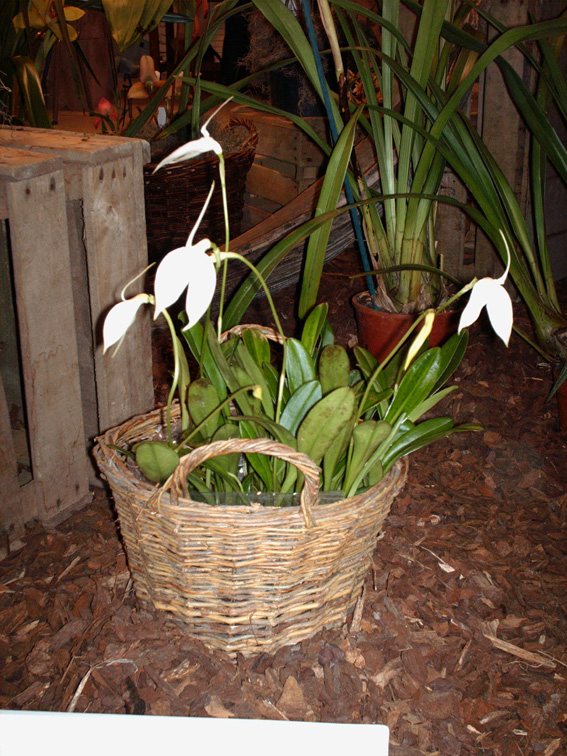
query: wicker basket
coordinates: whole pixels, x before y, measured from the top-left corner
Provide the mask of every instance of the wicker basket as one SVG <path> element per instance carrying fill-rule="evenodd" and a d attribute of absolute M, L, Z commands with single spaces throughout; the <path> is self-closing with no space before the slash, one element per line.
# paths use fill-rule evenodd
<path fill-rule="evenodd" d="M 210 646 L 233 655 L 272 651 L 307 638 L 323 628 L 341 626 L 359 598 L 379 532 L 396 494 L 405 482 L 407 462 L 398 463 L 379 484 L 364 493 L 332 503 L 317 505 L 319 470 L 307 456 L 267 439 L 233 439 L 202 446 L 183 458 L 166 491 L 152 485 L 110 445 L 122 447 L 155 436 L 162 424 L 162 409 L 127 422 L 100 437 L 95 452 L 96 461 L 112 490 L 138 599 L 150 601 L 156 609 L 165 610 L 183 623 L 184 629 Z M 209 458 L 232 452 L 260 452 L 294 463 L 305 477 L 300 506 L 268 507 L 253 503 L 249 506 L 212 506 L 191 500 L 184 483 L 187 473 Z"/>
<path fill-rule="evenodd" d="M 208 209 L 200 225 L 198 238 L 208 238 L 222 246 L 225 230 L 222 197 L 218 169 L 219 157 L 211 152 L 188 162 L 164 168 L 154 174 L 157 163 L 151 163 L 144 166 L 144 182 L 148 246 L 150 257 L 156 259 L 175 248 L 185 245 L 189 234 L 202 208 L 214 180 L 215 189 Z M 238 151 L 225 155 L 226 186 L 231 236 L 235 237 L 239 234 L 243 209 L 246 178 L 254 160 L 258 137 L 256 126 L 247 118 L 234 118 L 229 121 L 228 129 L 245 129 L 248 133 Z"/>

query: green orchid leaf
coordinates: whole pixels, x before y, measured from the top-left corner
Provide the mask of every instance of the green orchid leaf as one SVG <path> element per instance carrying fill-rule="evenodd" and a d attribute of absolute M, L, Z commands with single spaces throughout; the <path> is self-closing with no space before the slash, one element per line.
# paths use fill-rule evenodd
<path fill-rule="evenodd" d="M 294 435 L 280 424 L 274 422 L 265 418 L 255 417 L 236 416 L 232 419 L 236 421 L 247 421 L 252 423 L 255 427 L 259 426 L 266 430 L 269 436 L 293 449 L 296 449 L 297 443 Z M 275 460 L 271 460 L 271 465 L 278 468 L 281 474 L 281 469 L 286 469 L 285 477 L 279 488 L 280 492 L 285 493 L 293 490 L 294 485 L 298 475 L 298 469 L 290 463 L 280 467 L 281 463 Z M 261 455 L 254 455 L 257 457 Z"/>
<path fill-rule="evenodd" d="M 343 487 L 344 471 L 346 459 L 346 454 L 351 438 L 357 415 L 355 411 L 348 422 L 344 426 L 342 430 L 338 433 L 325 453 L 323 457 L 323 491 L 337 490 L 336 480 L 341 480 L 341 488 Z"/>
<path fill-rule="evenodd" d="M 163 483 L 174 471 L 179 463 L 179 457 L 175 451 L 164 441 L 146 441 L 138 444 L 135 448 L 136 463 L 145 477 L 149 480 L 156 483 Z"/>
<path fill-rule="evenodd" d="M 216 463 L 224 470 L 234 478 L 238 475 L 240 453 L 230 453 L 215 458 Z M 228 423 L 218 427 L 211 438 L 211 442 L 231 439 L 239 437 L 238 425 L 232 423 Z"/>
<path fill-rule="evenodd" d="M 459 366 L 465 353 L 468 344 L 469 336 L 468 329 L 464 329 L 461 333 L 452 335 L 441 347 L 441 356 L 440 373 L 433 391 L 436 391 L 444 385 L 454 373 Z"/>
<path fill-rule="evenodd" d="M 175 349 L 177 354 L 179 374 L 178 381 L 178 385 L 177 389 L 180 403 L 181 413 L 181 427 L 182 431 L 188 430 L 189 424 L 189 413 L 187 404 L 188 400 L 188 392 L 191 382 L 189 365 L 180 339 L 175 335 L 174 339 L 175 343 Z"/>
<path fill-rule="evenodd" d="M 323 396 L 321 384 L 318 380 L 313 380 L 302 384 L 290 397 L 280 417 L 280 424 L 285 428 L 295 434 L 300 424 L 307 413 Z"/>
<path fill-rule="evenodd" d="M 206 470 L 210 470 L 215 476 L 212 486 L 213 490 L 224 491 L 241 491 L 242 487 L 237 475 L 230 470 L 222 461 L 223 457 L 216 458 L 207 460 L 202 463 L 202 468 Z M 239 460 L 239 455 L 236 456 Z"/>
<path fill-rule="evenodd" d="M 326 320 L 323 327 L 321 335 L 320 344 L 320 349 L 335 343 L 334 332 L 328 320 Z"/>
<path fill-rule="evenodd" d="M 321 303 L 314 308 L 309 314 L 305 321 L 302 332 L 301 338 L 301 342 L 314 361 L 316 360 L 316 356 L 315 352 L 318 341 L 322 333 L 327 320 L 328 310 L 328 303 Z"/>
<path fill-rule="evenodd" d="M 351 156 L 357 122 L 362 109 L 361 107 L 343 129 L 329 159 L 319 196 L 315 213 L 316 217 L 336 208 L 342 190 Z M 298 310 L 299 316 L 303 317 L 315 306 L 324 263 L 324 258 L 332 228 L 332 220 L 313 232 L 308 242 L 305 258 Z"/>
<path fill-rule="evenodd" d="M 241 392 L 233 399 L 243 413 L 251 415 L 260 415 L 264 414 L 262 400 L 253 395 L 249 392 Z M 247 372 L 238 365 L 234 364 L 230 367 L 231 375 L 231 383 L 236 382 L 237 388 L 234 389 L 234 394 L 240 388 L 250 387 L 252 389 L 256 385 Z"/>
<path fill-rule="evenodd" d="M 381 461 L 378 459 L 371 467 L 367 472 L 365 478 L 365 482 L 368 487 L 372 487 L 382 480 L 384 474 L 384 470 Z"/>
<path fill-rule="evenodd" d="M 480 424 L 468 423 L 455 426 L 452 418 L 443 417 L 427 420 L 415 426 L 406 433 L 401 435 L 388 450 L 382 461 L 385 474 L 398 459 L 436 441 L 444 438 L 456 432 L 462 432 L 479 431 L 483 429 Z"/>
<path fill-rule="evenodd" d="M 242 334 L 242 341 L 246 348 L 258 367 L 262 369 L 263 363 L 271 363 L 271 354 L 269 341 L 265 335 L 255 328 L 245 329 Z"/>
<path fill-rule="evenodd" d="M 356 479 L 365 477 L 369 471 L 363 471 L 368 461 L 381 444 L 388 436 L 393 428 L 389 423 L 382 421 L 367 420 L 354 426 L 344 482 L 344 489 L 349 492 Z"/>
<path fill-rule="evenodd" d="M 448 395 L 457 389 L 457 386 L 451 386 L 438 391 L 427 398 L 408 415 L 408 420 L 414 423 L 418 421 L 420 417 L 427 413 L 443 399 Z"/>
<path fill-rule="evenodd" d="M 277 369 L 272 364 L 264 363 L 262 370 L 264 381 L 268 389 L 272 401 L 275 405 L 277 400 L 278 390 L 279 374 Z M 287 399 L 284 395 L 284 401 Z"/>
<path fill-rule="evenodd" d="M 189 411 L 194 425 L 198 425 L 206 421 L 201 429 L 201 435 L 205 438 L 211 438 L 221 423 L 220 413 L 215 411 L 218 407 L 220 403 L 220 399 L 213 383 L 206 376 L 193 381 L 189 386 L 188 393 L 188 401 Z"/>
<path fill-rule="evenodd" d="M 439 346 L 427 351 L 414 361 L 405 374 L 398 388 L 395 392 L 393 401 L 384 419 L 394 425 L 400 416 L 409 416 L 424 400 L 432 391 L 438 378 L 441 361 L 441 352 Z"/>
<path fill-rule="evenodd" d="M 310 410 L 302 422 L 297 433 L 297 445 L 298 451 L 305 453 L 318 465 L 336 437 L 351 420 L 356 407 L 355 395 L 351 388 L 343 387 L 336 390 L 325 396 L 316 404 Z"/>
<path fill-rule="evenodd" d="M 277 423 L 264 417 L 236 415 L 231 418 L 236 422 L 245 422 L 253 425 L 256 430 L 259 426 L 267 432 L 267 436 L 273 438 L 277 441 L 291 447 L 291 448 L 296 449 L 297 444 L 295 436 L 288 429 Z M 260 436 L 257 435 L 253 436 L 245 436 L 255 438 Z"/>
<path fill-rule="evenodd" d="M 277 487 L 275 484 L 272 466 L 273 459 L 264 455 L 255 453 L 251 453 L 245 455 L 248 462 L 261 479 L 263 490 L 268 491 L 277 491 Z M 258 428 L 263 422 L 257 423 L 255 417 L 254 421 L 244 420 L 239 420 L 240 437 L 252 439 L 263 437 Z M 265 419 L 260 418 L 261 422 Z"/>
<path fill-rule="evenodd" d="M 189 490 L 195 490 L 204 493 L 208 493 L 210 490 L 209 486 L 206 484 L 196 472 L 192 472 L 187 475 L 187 481 Z"/>
<path fill-rule="evenodd" d="M 359 417 L 365 417 L 376 409 L 382 420 L 382 415 L 385 415 L 387 411 L 387 401 L 394 395 L 394 390 L 390 388 L 380 392 L 377 392 L 372 389 L 368 391 L 366 400 L 364 406 L 360 406 L 359 411 Z M 355 386 L 357 400 L 362 397 L 362 395 L 365 389 L 363 385 L 359 386 Z"/>
<path fill-rule="evenodd" d="M 262 408 L 267 417 L 274 420 L 275 410 L 267 384 L 265 383 L 263 371 L 253 357 L 243 341 L 239 341 L 235 351 L 235 356 L 248 377 L 247 385 L 252 384 L 260 386 Z M 266 343 L 269 353 L 269 346 L 266 339 Z"/>
<path fill-rule="evenodd" d="M 337 388 L 349 386 L 350 380 L 350 361 L 347 353 L 343 346 L 337 344 L 326 346 L 321 352 L 319 359 L 319 378 L 324 396 Z"/>
<path fill-rule="evenodd" d="M 305 383 L 316 379 L 316 373 L 314 364 L 307 350 L 301 342 L 290 337 L 287 341 L 287 352 L 286 373 L 287 381 L 292 395 L 299 387 Z"/>
<path fill-rule="evenodd" d="M 191 352 L 199 364 L 202 374 L 209 378 L 215 387 L 220 400 L 224 400 L 228 395 L 227 386 L 222 373 L 219 369 L 215 360 L 211 352 L 209 339 L 212 339 L 212 343 L 216 342 L 210 322 L 207 321 L 205 328 L 200 322 L 196 323 L 190 330 L 182 330 L 182 333 Z M 182 324 L 186 324 L 186 317 L 179 316 Z"/>

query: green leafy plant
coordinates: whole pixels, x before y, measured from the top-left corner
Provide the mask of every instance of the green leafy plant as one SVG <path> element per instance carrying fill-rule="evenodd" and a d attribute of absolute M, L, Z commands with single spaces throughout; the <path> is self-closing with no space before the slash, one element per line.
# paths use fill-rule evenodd
<path fill-rule="evenodd" d="M 195 242 L 199 218 L 185 246 L 172 251 L 160 262 L 155 275 L 154 294 L 140 293 L 123 299 L 109 311 L 104 324 L 105 349 L 121 341 L 141 306 L 153 305 L 155 316 L 164 315 L 172 336 L 175 368 L 166 410 L 166 426 L 163 436 L 139 442 L 133 449 L 120 450 L 133 455 L 141 471 L 153 482 L 162 483 L 175 471 L 181 457 L 192 448 L 213 441 L 236 437 L 273 439 L 307 455 L 323 469 L 323 491 L 338 490 L 349 496 L 379 481 L 400 457 L 455 432 L 480 428 L 474 424 L 455 425 L 451 418 L 430 416 L 431 411 L 455 388 L 446 385 L 465 353 L 468 336 L 466 330 L 453 337 L 442 347 L 427 349 L 426 341 L 436 313 L 429 309 L 381 364 L 362 348 L 355 349 L 355 366 L 344 348 L 335 344 L 324 303 L 313 309 L 305 321 L 300 339 L 285 337 L 266 282 L 250 262 L 230 250 L 228 224 L 224 251 L 206 239 Z M 294 466 L 256 454 L 209 461 L 188 476 L 188 488 L 195 491 L 264 491 L 290 493 L 302 487 Z M 223 334 L 223 307 L 215 328 L 208 315 L 202 322 L 215 290 L 217 271 L 222 271 L 225 280 L 227 263 L 233 259 L 249 266 L 263 288 L 271 307 L 276 330 L 240 325 Z M 466 285 L 455 297 L 472 289 L 471 299 L 463 314 L 463 327 L 474 321 L 484 306 L 506 342 L 512 326 L 510 300 L 503 287 L 508 270 L 498 281 L 486 280 Z M 222 151 L 204 125 L 201 138 L 185 145 L 175 160 L 212 149 L 219 154 L 221 186 L 225 192 Z M 186 292 L 185 307 L 177 327 L 167 310 Z M 199 366 L 198 376 L 192 380 L 182 344 L 183 337 Z"/>
<path fill-rule="evenodd" d="M 0 95 L 5 116 L 22 120 L 34 127 L 51 128 L 51 122 L 47 112 L 41 82 L 41 77 L 47 65 L 51 51 L 56 44 L 64 44 L 69 52 L 73 79 L 82 104 L 86 107 L 85 85 L 82 70 L 79 64 L 80 59 L 92 74 L 92 70 L 77 39 L 77 33 L 71 23 L 85 15 L 83 10 L 62 0 L 30 0 L 22 3 L 17 0 L 6 0 L 0 6 L 0 77 L 6 88 Z"/>

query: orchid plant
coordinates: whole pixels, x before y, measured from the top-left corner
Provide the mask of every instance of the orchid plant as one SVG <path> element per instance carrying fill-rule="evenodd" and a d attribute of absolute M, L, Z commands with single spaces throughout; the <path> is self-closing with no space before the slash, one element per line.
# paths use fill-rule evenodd
<path fill-rule="evenodd" d="M 441 347 L 428 349 L 426 341 L 437 311 L 427 310 L 381 364 L 360 346 L 354 349 L 356 367 L 352 370 L 347 350 L 335 343 L 324 303 L 317 306 L 307 315 L 300 339 L 285 337 L 267 285 L 247 259 L 229 250 L 229 225 L 224 251 L 207 239 L 195 240 L 208 199 L 184 247 L 169 252 L 156 269 L 154 292 L 126 296 L 127 287 L 104 321 L 104 350 L 121 342 L 141 307 L 148 305 L 154 308 L 154 317 L 164 316 L 173 339 L 174 363 L 173 381 L 166 408 L 167 437 L 146 440 L 119 452 L 132 455 L 145 477 L 156 483 L 164 483 L 190 448 L 220 439 L 269 437 L 306 454 L 322 468 L 322 489 L 352 495 L 379 481 L 399 458 L 452 433 L 481 429 L 474 423 L 456 425 L 451 417 L 423 417 L 457 387 L 446 385 L 465 353 L 469 326 L 485 305 L 498 334 L 507 344 L 512 324 L 511 300 L 503 287 L 508 271 L 498 280 L 485 279 L 467 284 L 454 298 L 472 290 L 472 296 L 463 313 L 460 331 Z M 211 460 L 189 475 L 188 487 L 195 491 L 265 491 L 291 493 L 302 487 L 296 469 L 286 463 L 256 454 Z M 222 335 L 222 306 L 216 330 L 208 314 L 220 269 L 235 258 L 248 266 L 257 277 L 268 298 L 276 330 L 244 325 Z M 200 139 L 188 143 L 173 161 L 214 148 L 223 163 L 222 150 L 211 139 L 204 124 Z M 177 327 L 167 309 L 185 294 L 185 307 Z M 199 365 L 199 377 L 191 380 L 182 337 Z M 221 188 L 226 193 L 224 171 L 220 171 Z M 177 394 L 177 410 L 172 409 Z"/>

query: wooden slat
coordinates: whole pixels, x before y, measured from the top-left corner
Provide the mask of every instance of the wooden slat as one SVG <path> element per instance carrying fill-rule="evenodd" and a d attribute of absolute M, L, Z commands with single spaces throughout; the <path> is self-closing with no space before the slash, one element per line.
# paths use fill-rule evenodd
<path fill-rule="evenodd" d="M 93 332 L 99 425 L 101 432 L 154 406 L 151 366 L 151 344 L 149 311 L 140 314 L 115 356 L 113 349 L 103 356 L 101 336 L 104 317 L 109 308 L 118 301 L 122 288 L 147 266 L 147 250 L 145 232 L 143 185 L 141 178 L 142 163 L 141 156 L 130 155 L 99 166 L 88 167 L 84 170 L 82 191 L 84 214 L 85 243 L 87 258 L 90 302 Z M 129 296 L 141 289 L 139 281 L 127 291 Z M 138 171 L 140 180 L 133 180 Z"/>
<path fill-rule="evenodd" d="M 38 516 L 45 521 L 75 504 L 88 494 L 88 481 L 74 324 L 63 174 L 60 161 L 52 161 L 58 165 L 57 170 L 30 177 L 30 162 L 22 162 L 21 174 L 15 167 L 17 157 L 7 155 L 4 149 L 0 154 L 0 181 L 4 183 L 9 217 L 13 272 L 17 303 L 19 331 L 34 486 Z M 44 156 L 32 155 L 43 168 L 45 164 Z"/>
<path fill-rule="evenodd" d="M 60 155 L 64 162 L 63 166 L 67 199 L 80 199 L 82 188 L 82 167 L 86 165 L 101 165 L 117 158 L 130 156 L 133 150 L 142 152 L 145 163 L 150 161 L 150 145 L 142 140 L 127 139 L 110 135 L 77 134 L 72 132 L 48 129 L 32 129 L 25 127 L 0 126 L 0 145 L 41 152 Z"/>
<path fill-rule="evenodd" d="M 153 408 L 154 402 L 151 366 L 151 339 L 149 317 L 138 319 L 115 358 L 102 355 L 101 335 L 102 321 L 108 308 L 116 302 L 124 285 L 147 267 L 147 255 L 143 187 L 143 165 L 150 160 L 150 145 L 142 140 L 109 136 L 83 135 L 60 131 L 22 128 L 0 128 L 0 145 L 22 146 L 50 155 L 58 154 L 63 162 L 73 271 L 76 321 L 79 329 L 81 370 L 81 385 L 85 399 L 85 425 L 89 438 L 133 416 Z M 88 324 L 90 345 L 85 337 Z"/>
<path fill-rule="evenodd" d="M 19 493 L 17 463 L 13 445 L 13 440 L 8 407 L 6 401 L 2 380 L 0 375 L 0 525 L 6 532 L 16 526 L 23 525 L 26 519 L 19 504 Z"/>
<path fill-rule="evenodd" d="M 295 178 L 282 175 L 279 171 L 257 164 L 253 164 L 248 174 L 246 183 L 247 191 L 272 200 L 279 203 L 282 206 L 290 202 L 298 196 L 298 184 Z"/>

